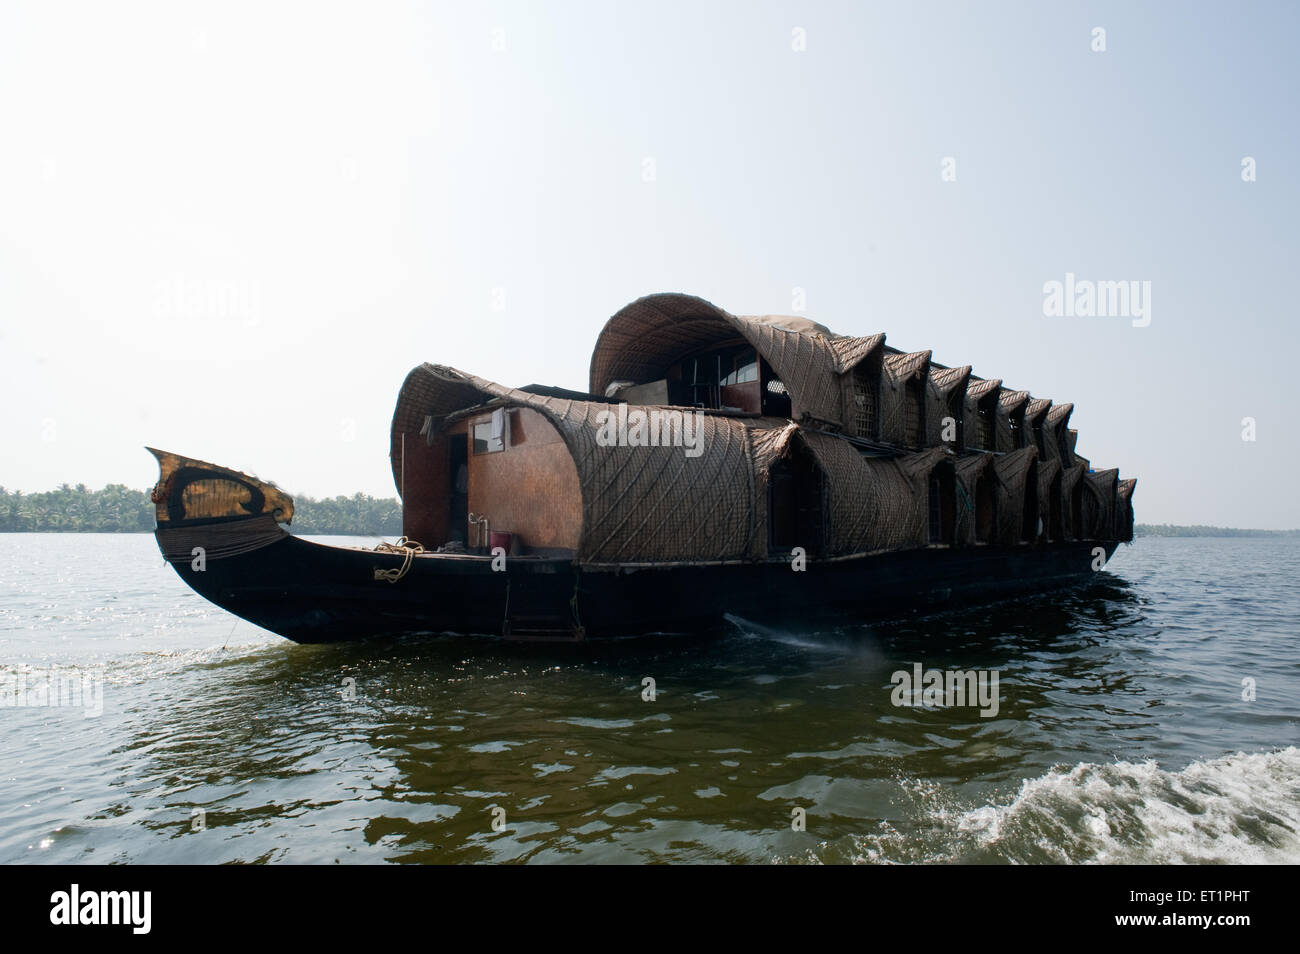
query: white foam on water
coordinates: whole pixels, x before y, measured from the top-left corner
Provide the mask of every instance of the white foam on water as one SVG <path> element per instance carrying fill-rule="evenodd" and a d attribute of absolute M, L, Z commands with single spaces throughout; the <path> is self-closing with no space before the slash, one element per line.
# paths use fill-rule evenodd
<path fill-rule="evenodd" d="M 769 641 L 798 649 L 859 657 L 879 657 L 879 651 L 874 644 L 859 635 L 855 638 L 832 632 L 798 632 L 764 625 L 727 612 L 724 617 L 743 637 Z"/>
<path fill-rule="evenodd" d="M 738 632 L 745 636 L 784 641 L 797 639 L 794 633 L 768 626 L 752 621 L 731 613 L 726 613 L 722 615 L 726 621 L 736 628 Z"/>
<path fill-rule="evenodd" d="M 884 822 L 879 833 L 856 837 L 852 860 L 867 863 L 1011 862 L 1016 863 L 1205 863 L 1256 864 L 1300 861 L 1300 749 L 1292 747 L 1268 753 L 1240 753 L 1193 763 L 1177 773 L 1160 769 L 1155 762 L 1083 763 L 1024 781 L 1010 802 L 962 809 L 932 783 L 913 781 L 905 785 L 922 810 L 906 831 Z"/>

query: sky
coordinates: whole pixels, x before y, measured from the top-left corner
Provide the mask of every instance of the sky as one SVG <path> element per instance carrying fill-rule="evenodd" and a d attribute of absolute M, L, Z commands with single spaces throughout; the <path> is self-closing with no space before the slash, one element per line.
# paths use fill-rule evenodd
<path fill-rule="evenodd" d="M 1079 454 L 1139 479 L 1134 502 L 1138 522 L 1299 528 L 1295 286 L 1300 250 L 1300 5 L 1283 3 L 824 3 L 704 2 L 274 3 L 46 3 L 5 0 L 0 18 L 0 485 L 33 493 L 67 483 L 152 485 L 158 473 L 145 444 L 248 471 L 301 495 L 394 494 L 387 457 L 392 408 L 405 373 L 423 361 L 448 364 L 512 386 L 538 382 L 585 390 L 591 349 L 605 320 L 632 299 L 663 290 L 696 294 L 735 314 L 801 313 L 843 334 L 886 333 L 888 343 L 1075 407 Z M 1045 314 L 1046 284 L 1133 280 L 1149 290 L 1147 317 Z"/>

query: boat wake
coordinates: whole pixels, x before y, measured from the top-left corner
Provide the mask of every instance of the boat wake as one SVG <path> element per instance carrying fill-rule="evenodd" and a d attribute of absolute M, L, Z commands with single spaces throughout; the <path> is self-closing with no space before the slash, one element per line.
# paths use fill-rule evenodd
<path fill-rule="evenodd" d="M 1224 863 L 1229 864 L 1290 863 L 1300 862 L 1300 749 L 1290 747 L 1275 752 L 1232 755 L 1196 762 L 1177 772 L 1162 770 L 1153 762 L 1083 763 L 1024 781 L 1010 802 L 965 808 L 952 804 L 938 785 L 913 781 L 906 786 L 918 805 L 918 817 L 899 828 L 883 823 L 880 833 L 852 838 L 844 859 L 858 863 L 1069 863 L 1134 864 Z M 833 842 L 826 853 L 838 855 Z"/>
<path fill-rule="evenodd" d="M 863 631 L 859 630 L 856 635 L 847 635 L 842 632 L 830 631 L 797 631 L 764 625 L 733 614 L 724 614 L 725 619 L 741 635 L 748 638 L 765 640 L 800 649 L 845 655 L 860 656 L 866 654 L 874 656 L 879 654 L 873 643 L 862 635 Z"/>

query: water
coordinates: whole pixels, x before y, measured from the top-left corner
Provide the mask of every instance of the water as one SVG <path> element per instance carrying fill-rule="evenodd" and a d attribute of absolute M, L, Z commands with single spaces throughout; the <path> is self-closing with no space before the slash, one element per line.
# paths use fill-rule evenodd
<path fill-rule="evenodd" d="M 585 647 L 528 647 L 486 638 L 405 639 L 336 646 L 297 646 L 230 616 L 193 594 L 162 562 L 151 535 L 0 535 L 0 678 L 75 670 L 102 680 L 102 715 L 89 718 L 77 707 L 0 708 L 0 862 L 718 862 L 1300 862 L 1299 544 L 1265 539 L 1146 539 L 1124 548 L 1087 589 L 959 614 L 879 625 L 778 632 L 735 618 L 712 639 L 619 640 Z M 976 708 L 906 708 L 891 704 L 891 674 L 920 662 L 927 668 L 998 670 L 1001 700 L 996 717 L 982 718 Z M 806 831 L 791 830 L 795 808 L 806 811 Z M 655 700 L 642 700 L 645 677 L 655 679 Z M 1243 700 L 1243 679 L 1255 680 L 1255 701 Z"/>

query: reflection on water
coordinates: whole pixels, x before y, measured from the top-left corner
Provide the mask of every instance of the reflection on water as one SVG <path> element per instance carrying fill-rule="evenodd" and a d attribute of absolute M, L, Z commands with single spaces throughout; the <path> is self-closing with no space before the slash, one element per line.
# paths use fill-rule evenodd
<path fill-rule="evenodd" d="M 89 720 L 69 709 L 2 709 L 0 861 L 190 862 L 247 861 L 784 861 L 788 862 L 1300 860 L 1300 754 L 1294 749 L 1298 546 L 1261 540 L 1151 540 L 1126 549 L 1085 588 L 965 613 L 798 631 L 763 628 L 736 616 L 709 638 L 631 639 L 577 646 L 514 645 L 487 638 L 397 639 L 336 646 L 296 646 L 242 624 L 194 596 L 158 563 L 149 537 L 0 537 L 0 649 L 6 673 L 56 666 L 94 667 L 105 680 L 105 714 Z M 977 708 L 904 708 L 891 704 L 892 673 L 918 663 L 931 670 L 997 670 L 1001 700 L 995 718 L 980 718 Z M 806 810 L 806 831 L 791 830 L 794 808 Z M 1258 697 L 1243 700 L 1243 677 L 1256 680 Z"/>

